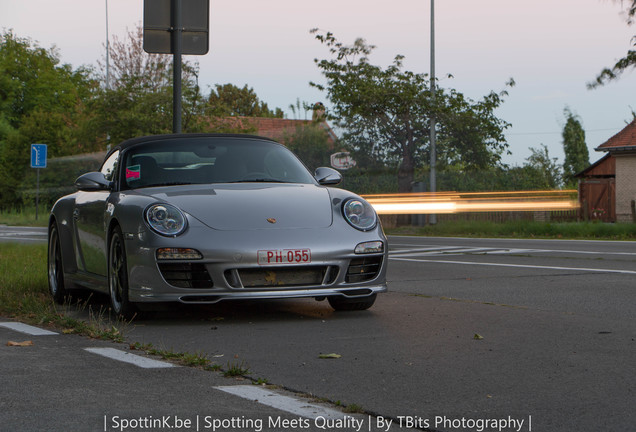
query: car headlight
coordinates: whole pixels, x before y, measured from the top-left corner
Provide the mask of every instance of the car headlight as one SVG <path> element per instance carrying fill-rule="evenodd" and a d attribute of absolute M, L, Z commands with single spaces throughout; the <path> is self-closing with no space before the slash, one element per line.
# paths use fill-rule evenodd
<path fill-rule="evenodd" d="M 156 232 L 162 235 L 169 236 L 176 236 L 184 232 L 186 225 L 186 219 L 184 215 L 177 207 L 167 204 L 156 204 L 146 208 L 146 219 L 150 227 Z"/>
<path fill-rule="evenodd" d="M 355 228 L 364 231 L 372 230 L 377 224 L 377 216 L 370 204 L 361 199 L 348 199 L 343 205 L 343 214 L 348 223 Z"/>

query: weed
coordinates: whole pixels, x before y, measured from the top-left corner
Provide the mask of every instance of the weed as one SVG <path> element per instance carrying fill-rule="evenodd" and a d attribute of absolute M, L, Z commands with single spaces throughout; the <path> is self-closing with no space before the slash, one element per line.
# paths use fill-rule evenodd
<path fill-rule="evenodd" d="M 360 414 L 365 412 L 362 407 L 356 404 L 350 404 L 346 406 L 343 411 L 346 413 L 356 413 Z"/>
<path fill-rule="evenodd" d="M 201 367 L 205 370 L 218 370 L 219 368 L 215 365 L 211 365 L 211 362 L 204 353 L 198 353 L 176 352 L 171 350 L 167 350 L 155 348 L 151 343 L 142 344 L 138 342 L 136 342 L 129 345 L 130 350 L 137 350 L 145 352 L 146 354 L 158 356 L 166 360 L 173 360 L 185 366 L 197 367 Z"/>
<path fill-rule="evenodd" d="M 228 377 L 234 377 L 243 376 L 249 373 L 249 368 L 244 365 L 246 364 L 242 361 L 240 362 L 236 361 L 232 363 L 228 362 L 226 370 L 223 372 L 223 376 Z"/>

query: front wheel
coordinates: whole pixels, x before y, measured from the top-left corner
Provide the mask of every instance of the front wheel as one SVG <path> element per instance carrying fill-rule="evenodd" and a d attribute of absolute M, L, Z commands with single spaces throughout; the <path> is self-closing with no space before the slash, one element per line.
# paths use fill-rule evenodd
<path fill-rule="evenodd" d="M 334 310 L 339 311 L 357 311 L 369 309 L 374 303 L 376 299 L 377 295 L 375 293 L 365 297 L 355 298 L 348 298 L 344 296 L 332 296 L 328 297 L 328 301 L 330 305 Z"/>
<path fill-rule="evenodd" d="M 115 314 L 125 319 L 132 319 L 135 315 L 137 311 L 135 305 L 129 301 L 129 294 L 127 264 L 126 254 L 123 235 L 120 227 L 115 227 L 109 241 L 108 266 L 108 275 L 109 293 L 111 306 Z"/>
<path fill-rule="evenodd" d="M 59 304 L 63 304 L 68 294 L 68 293 L 65 287 L 62 258 L 61 244 L 57 227 L 54 222 L 49 229 L 48 244 L 48 252 L 47 256 L 48 262 L 48 277 L 49 291 L 52 296 L 54 301 Z"/>

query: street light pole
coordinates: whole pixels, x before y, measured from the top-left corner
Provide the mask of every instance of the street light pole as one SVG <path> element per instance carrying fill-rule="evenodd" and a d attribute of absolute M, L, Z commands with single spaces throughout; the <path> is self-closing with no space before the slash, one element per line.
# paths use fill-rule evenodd
<path fill-rule="evenodd" d="M 437 188 L 436 187 L 436 121 L 434 111 L 430 117 L 430 192 L 435 193 Z M 435 41 L 434 18 L 434 0 L 431 0 L 431 10 L 430 14 L 431 18 L 430 53 L 430 83 L 431 101 L 433 108 L 435 104 L 435 89 L 436 85 L 435 80 Z M 429 224 L 436 224 L 436 214 L 430 214 L 429 219 Z"/>
<path fill-rule="evenodd" d="M 177 134 L 182 132 L 182 104 L 181 100 L 182 92 L 182 84 L 181 80 L 182 68 L 182 35 L 183 31 L 182 24 L 182 4 L 181 0 L 173 0 L 173 32 L 172 36 L 173 46 L 173 133 Z"/>

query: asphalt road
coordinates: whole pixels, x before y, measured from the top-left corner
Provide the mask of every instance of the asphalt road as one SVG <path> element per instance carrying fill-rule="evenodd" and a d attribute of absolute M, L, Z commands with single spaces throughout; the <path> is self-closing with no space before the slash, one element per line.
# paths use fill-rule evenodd
<path fill-rule="evenodd" d="M 31 243 L 46 242 L 47 240 L 47 227 L 20 227 L 0 225 L 0 243 L 7 242 Z"/>
<path fill-rule="evenodd" d="M 125 329 L 128 339 L 171 350 L 205 353 L 222 366 L 239 362 L 249 368 L 251 378 L 261 378 L 295 392 L 309 394 L 342 405 L 356 404 L 370 413 L 424 429 L 446 431 L 501 430 L 542 431 L 634 431 L 636 332 L 634 305 L 636 301 L 636 243 L 545 240 L 505 240 L 390 237 L 389 289 L 368 312 L 334 313 L 325 302 L 306 300 L 227 303 L 203 307 L 179 307 L 133 323 Z M 72 375 L 85 360 L 70 355 L 67 360 L 68 388 L 60 379 L 47 384 L 45 373 L 38 391 L 75 394 L 82 385 L 107 395 L 120 381 L 122 389 L 150 386 L 148 402 L 136 393 L 116 395 L 111 414 L 126 403 L 128 414 L 168 415 L 189 406 L 188 415 L 206 414 L 206 395 L 199 392 L 212 372 L 196 371 L 193 381 L 162 372 L 146 377 L 129 377 L 114 360 L 100 360 L 96 373 L 86 384 Z M 84 409 L 104 414 L 108 400 L 88 398 Z M 236 405 L 243 415 L 258 417 L 270 412 Z M 30 408 L 27 397 L 11 407 L 12 411 Z M 235 413 L 220 401 L 218 416 Z M 338 353 L 339 359 L 320 359 L 319 354 Z M 18 349 L 38 351 L 37 345 Z M 87 316 L 86 310 L 73 312 L 78 316 Z M 99 308 L 99 299 L 91 307 Z"/>

